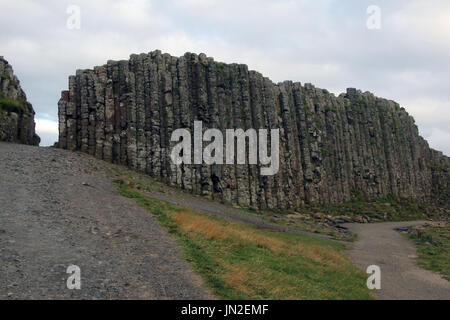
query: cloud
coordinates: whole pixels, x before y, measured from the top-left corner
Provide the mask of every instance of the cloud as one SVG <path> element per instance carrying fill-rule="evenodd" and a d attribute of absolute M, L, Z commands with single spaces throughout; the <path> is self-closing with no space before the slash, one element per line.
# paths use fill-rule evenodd
<path fill-rule="evenodd" d="M 450 141 L 450 133 L 447 131 L 442 130 L 438 128 L 432 128 L 431 130 L 431 134 L 429 134 L 427 138 L 428 138 L 430 146 L 435 149 L 441 151 L 443 151 L 446 155 L 450 154 L 450 150 L 448 146 L 448 142 Z"/>
<path fill-rule="evenodd" d="M 0 12 L 0 39 L 3 55 L 10 61 L 37 113 L 38 119 L 57 121 L 57 103 L 61 90 L 67 89 L 67 77 L 77 70 L 104 64 L 109 59 L 127 59 L 131 53 L 147 52 L 157 49 L 179 56 L 187 52 L 203 52 L 219 61 L 245 63 L 277 82 L 287 80 L 310 82 L 337 94 L 349 87 L 355 87 L 398 102 L 415 117 L 421 133 L 430 140 L 430 145 L 437 145 L 449 155 L 450 142 L 438 138 L 439 133 L 450 134 L 450 128 L 447 124 L 450 100 L 450 58 L 450 2 L 446 0 L 378 0 L 377 5 L 381 7 L 382 30 L 370 30 L 366 29 L 367 9 L 374 1 L 362 0 L 320 0 L 314 1 L 272 0 L 186 0 L 182 1 L 118 0 L 47 0 L 41 1 L 17 0 L 4 3 Z M 76 4 L 81 8 L 81 30 L 66 29 L 67 5 Z M 16 23 L 16 16 L 21 16 L 21 23 Z"/>
<path fill-rule="evenodd" d="M 35 119 L 36 127 L 36 133 L 40 136 L 41 140 L 40 146 L 52 146 L 58 139 L 58 123 L 54 121 L 42 119 Z"/>

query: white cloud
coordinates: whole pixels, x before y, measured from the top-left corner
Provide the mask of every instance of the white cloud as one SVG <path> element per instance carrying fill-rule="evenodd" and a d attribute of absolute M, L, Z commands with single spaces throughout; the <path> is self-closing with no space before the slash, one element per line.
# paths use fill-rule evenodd
<path fill-rule="evenodd" d="M 417 36 L 427 41 L 427 43 L 433 42 L 437 42 L 438 45 L 450 45 L 447 43 L 442 43 L 443 39 L 450 39 L 450 3 L 446 0 L 436 0 L 432 1 L 426 0 L 418 0 L 414 1 L 411 1 L 400 10 L 396 12 L 390 17 L 389 22 L 398 29 L 403 31 L 406 34 L 417 37 Z"/>
<path fill-rule="evenodd" d="M 449 155 L 450 153 L 449 143 L 450 139 L 450 133 L 447 131 L 442 130 L 437 128 L 432 128 L 431 134 L 430 134 L 426 137 L 429 141 L 430 146 L 435 149 L 444 152 L 444 154 Z"/>
<path fill-rule="evenodd" d="M 55 121 L 48 120 L 42 119 L 35 119 L 36 127 L 36 133 L 40 136 L 41 140 L 40 146 L 52 146 L 58 139 L 58 123 Z"/>

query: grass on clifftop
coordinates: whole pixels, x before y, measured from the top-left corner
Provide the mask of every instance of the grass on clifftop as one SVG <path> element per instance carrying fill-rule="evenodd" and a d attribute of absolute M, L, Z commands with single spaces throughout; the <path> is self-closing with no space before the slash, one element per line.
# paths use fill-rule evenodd
<path fill-rule="evenodd" d="M 450 228 L 448 227 L 438 227 L 414 228 L 408 233 L 408 237 L 417 245 L 419 258 L 419 265 L 426 269 L 442 274 L 450 282 Z"/>
<path fill-rule="evenodd" d="M 20 114 L 24 113 L 26 111 L 26 107 L 24 106 L 24 102 L 19 101 L 12 99 L 0 92 L 0 115 L 6 115 L 11 112 L 12 112 Z"/>
<path fill-rule="evenodd" d="M 152 213 L 156 218 L 174 237 L 181 247 L 184 255 L 195 271 L 201 275 L 207 285 L 218 298 L 226 299 L 373 299 L 372 293 L 366 288 L 366 275 L 341 254 L 345 247 L 336 242 L 299 235 L 258 229 L 253 226 L 204 214 L 147 197 L 120 179 L 113 180 L 120 194 L 136 201 L 138 205 Z"/>

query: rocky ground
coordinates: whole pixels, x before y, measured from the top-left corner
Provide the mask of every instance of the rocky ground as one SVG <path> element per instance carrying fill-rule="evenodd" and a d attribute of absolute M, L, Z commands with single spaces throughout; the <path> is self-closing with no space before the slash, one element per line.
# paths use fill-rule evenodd
<path fill-rule="evenodd" d="M 212 298 L 201 281 L 189 268 L 181 257 L 176 245 L 147 212 L 139 207 L 131 200 L 119 196 L 109 180 L 95 171 L 95 160 L 79 154 L 52 148 L 41 148 L 0 142 L 0 299 L 195 299 Z M 66 286 L 67 275 L 66 270 L 69 265 L 78 265 L 81 270 L 81 290 L 69 290 Z"/>
<path fill-rule="evenodd" d="M 179 249 L 170 237 L 145 210 L 138 207 L 134 201 L 119 196 L 106 173 L 114 172 L 114 166 L 85 155 L 59 149 L 0 143 L 0 299 L 195 299 L 212 298 L 199 277 L 193 273 L 180 256 Z M 349 230 L 358 234 L 358 240 L 348 252 L 349 257 L 359 266 L 364 269 L 373 264 L 381 267 L 382 277 L 382 289 L 379 293 L 380 299 L 450 299 L 450 287 L 447 281 L 437 274 L 418 267 L 416 249 L 413 243 L 393 229 L 412 225 L 406 222 L 394 223 L 357 223 L 343 224 Z M 155 182 L 152 189 L 145 191 L 150 196 L 210 214 L 256 225 L 262 228 L 325 237 L 263 220 L 257 215 L 178 191 Z M 66 270 L 69 265 L 78 265 L 81 269 L 82 290 L 69 290 L 66 286 L 67 275 Z M 333 217 L 332 224 L 345 222 L 345 217 Z M 311 219 L 330 220 L 328 216 L 318 216 Z"/>

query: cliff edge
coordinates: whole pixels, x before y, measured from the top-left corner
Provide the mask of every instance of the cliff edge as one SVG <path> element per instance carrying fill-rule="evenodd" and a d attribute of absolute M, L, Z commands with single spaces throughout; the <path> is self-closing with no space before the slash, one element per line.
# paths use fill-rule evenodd
<path fill-rule="evenodd" d="M 26 96 L 20 85 L 18 78 L 14 74 L 12 66 L 0 55 L 0 141 L 12 142 L 33 145 L 39 145 L 40 139 L 35 132 L 34 111 L 31 104 L 27 100 Z"/>

